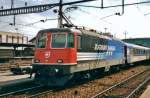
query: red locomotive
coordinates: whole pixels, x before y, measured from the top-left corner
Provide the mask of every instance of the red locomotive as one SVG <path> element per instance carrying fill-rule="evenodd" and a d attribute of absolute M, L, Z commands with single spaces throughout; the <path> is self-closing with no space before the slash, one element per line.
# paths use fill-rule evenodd
<path fill-rule="evenodd" d="M 40 83 L 52 86 L 56 86 L 64 85 L 69 80 L 75 77 L 79 79 L 82 77 L 88 77 L 97 74 L 101 74 L 105 71 L 109 71 L 111 69 L 116 69 L 116 70 L 121 67 L 119 66 L 124 66 L 125 63 L 129 63 L 128 58 L 130 57 L 127 57 L 129 52 L 133 50 L 131 45 L 128 49 L 127 44 L 115 38 L 109 36 L 105 36 L 95 32 L 95 31 L 80 29 L 58 28 L 56 28 L 52 29 L 40 30 L 36 38 L 36 45 L 34 61 L 33 66 L 33 70 L 35 73 L 35 80 Z M 146 55 L 150 53 L 149 48 L 141 47 L 143 48 L 136 49 L 136 47 L 134 47 L 137 51 L 141 50 L 140 55 L 135 56 L 139 56 L 141 61 L 145 60 L 150 58 L 150 55 Z M 138 53 L 140 52 L 130 52 L 134 54 L 129 54 L 132 55 L 136 55 L 133 53 Z M 132 63 L 136 62 L 138 60 L 134 61 L 133 59 Z"/>

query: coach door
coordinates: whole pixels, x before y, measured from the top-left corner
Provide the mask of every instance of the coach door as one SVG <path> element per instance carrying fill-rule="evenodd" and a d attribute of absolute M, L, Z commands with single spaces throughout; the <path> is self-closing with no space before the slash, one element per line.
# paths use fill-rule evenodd
<path fill-rule="evenodd" d="M 124 46 L 124 52 L 125 64 L 127 64 L 127 46 Z"/>

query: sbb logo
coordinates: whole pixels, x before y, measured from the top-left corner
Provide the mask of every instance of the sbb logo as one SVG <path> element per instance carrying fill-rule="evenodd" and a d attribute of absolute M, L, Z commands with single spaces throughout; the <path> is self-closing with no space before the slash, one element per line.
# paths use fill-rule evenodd
<path fill-rule="evenodd" d="M 45 53 L 45 58 L 49 58 L 50 56 L 50 52 L 48 51 L 46 52 Z"/>

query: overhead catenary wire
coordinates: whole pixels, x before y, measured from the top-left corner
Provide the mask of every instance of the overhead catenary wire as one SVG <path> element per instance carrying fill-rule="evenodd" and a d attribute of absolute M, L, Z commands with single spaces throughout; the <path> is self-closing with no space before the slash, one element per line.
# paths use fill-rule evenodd
<path fill-rule="evenodd" d="M 139 12 L 143 15 L 144 15 L 144 13 L 140 7 L 138 6 L 140 5 L 135 5 L 135 6 Z M 138 2 L 139 0 L 136 1 Z"/>
<path fill-rule="evenodd" d="M 137 2 L 133 3 L 124 4 L 124 6 L 128 6 L 141 4 L 145 4 L 150 3 L 150 1 L 145 1 L 141 2 Z M 102 7 L 98 6 L 94 6 L 86 5 L 73 5 L 76 6 L 84 7 L 95 8 L 102 8 Z M 118 5 L 107 6 L 103 6 L 104 9 L 105 8 L 111 8 L 118 7 L 122 7 L 122 4 L 118 4 Z"/>
<path fill-rule="evenodd" d="M 16 25 L 21 26 L 33 28 L 38 29 L 36 28 L 41 29 L 45 29 L 40 27 L 34 26 L 31 27 L 30 25 L 27 25 L 16 23 Z M 13 26 L 13 23 L 12 23 L 5 21 L 0 21 L 2 23 L 6 23 L 7 25 L 5 26 Z M 1 27 L 0 26 L 0 28 L 1 28 Z"/>
<path fill-rule="evenodd" d="M 146 14 L 143 15 L 145 16 L 150 14 L 150 13 L 146 13 Z"/>
<path fill-rule="evenodd" d="M 24 26 L 29 27 L 32 25 L 33 25 L 37 23 L 39 23 L 43 22 L 44 23 L 51 20 L 57 20 L 57 18 L 53 18 L 51 19 L 39 20 L 35 22 L 27 24 L 21 24 L 17 23 L 16 25 Z M 11 26 L 14 24 L 6 21 L 2 21 L 0 20 L 1 23 L 5 23 Z M 40 27 L 35 27 L 33 26 L 33 28 L 39 28 L 44 29 Z"/>
<path fill-rule="evenodd" d="M 34 24 L 43 22 L 44 23 L 50 20 L 57 20 L 59 18 L 55 18 L 51 19 L 47 19 L 43 20 L 44 19 L 36 21 L 32 23 L 27 24 L 24 26 L 27 26 L 34 25 Z"/>
<path fill-rule="evenodd" d="M 144 16 L 150 15 L 150 12 L 146 13 L 145 12 Z"/>
<path fill-rule="evenodd" d="M 89 15 L 91 15 L 91 16 L 96 18 L 100 21 L 102 21 L 108 24 L 113 25 L 114 25 L 114 23 L 107 21 L 106 18 L 108 18 L 112 16 L 117 16 L 115 15 L 119 16 L 115 13 L 112 13 L 108 15 L 101 17 L 95 15 L 89 12 L 82 9 L 83 8 L 78 8 L 78 10 L 83 12 Z M 120 25 L 117 26 L 121 27 L 123 29 L 125 28 Z"/>
<path fill-rule="evenodd" d="M 79 11 L 80 9 L 80 11 L 92 16 L 97 18 L 101 21 L 105 22 L 109 24 L 113 24 L 103 19 L 110 17 L 110 16 L 114 16 L 115 14 L 108 15 L 100 18 L 98 16 L 91 14 L 91 13 L 84 10 L 80 8 Z"/>

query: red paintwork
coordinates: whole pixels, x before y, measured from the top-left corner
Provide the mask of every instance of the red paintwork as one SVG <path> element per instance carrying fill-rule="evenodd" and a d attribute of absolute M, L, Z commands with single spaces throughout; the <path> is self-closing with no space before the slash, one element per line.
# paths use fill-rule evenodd
<path fill-rule="evenodd" d="M 57 61 L 59 59 L 63 60 L 63 63 L 60 64 L 70 64 L 74 63 L 73 64 L 77 63 L 77 55 L 76 50 L 77 52 L 76 46 L 77 48 L 76 41 L 77 43 L 76 39 L 77 41 L 76 37 L 76 33 L 74 33 L 74 43 L 75 47 L 73 48 L 67 48 L 53 49 L 50 47 L 51 39 L 51 33 L 49 33 L 51 32 L 47 33 L 48 38 L 46 46 L 47 47 L 42 49 L 40 48 L 36 48 L 35 51 L 35 57 L 33 57 L 41 62 L 38 63 L 51 64 L 58 64 Z M 47 53 L 47 55 L 44 54 Z"/>

